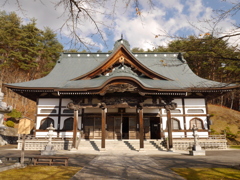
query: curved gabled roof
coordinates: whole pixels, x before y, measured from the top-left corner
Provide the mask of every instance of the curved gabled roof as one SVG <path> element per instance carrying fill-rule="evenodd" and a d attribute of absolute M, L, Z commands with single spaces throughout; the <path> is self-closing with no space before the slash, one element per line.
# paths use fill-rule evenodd
<path fill-rule="evenodd" d="M 135 82 L 144 89 L 148 90 L 161 91 L 167 90 L 170 91 L 192 91 L 189 89 L 204 89 L 208 88 L 223 89 L 230 89 L 235 87 L 235 86 L 204 79 L 199 77 L 193 73 L 186 62 L 179 53 L 133 53 L 119 41 L 116 45 L 113 53 L 63 53 L 53 69 L 47 76 L 36 80 L 20 83 L 6 84 L 7 88 L 26 89 L 49 89 L 61 91 L 68 91 L 72 90 L 79 91 L 99 89 L 114 80 L 119 80 L 120 81 L 126 79 Z M 124 65 L 125 63 L 130 69 L 130 71 L 123 72 L 115 71 L 113 67 L 116 63 Z M 110 76 L 106 72 L 111 68 L 112 75 Z M 134 76 L 135 70 L 139 73 Z"/>

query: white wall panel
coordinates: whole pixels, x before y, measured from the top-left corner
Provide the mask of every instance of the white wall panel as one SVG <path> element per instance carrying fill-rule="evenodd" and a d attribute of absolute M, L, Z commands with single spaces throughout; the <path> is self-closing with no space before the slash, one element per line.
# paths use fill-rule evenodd
<path fill-rule="evenodd" d="M 58 129 L 57 128 L 58 121 L 58 117 L 44 116 L 38 116 L 37 118 L 36 125 L 36 129 L 39 129 L 41 121 L 46 118 L 50 118 L 54 120 L 54 128 Z"/>
<path fill-rule="evenodd" d="M 73 136 L 73 132 L 60 132 L 59 135 L 60 138 L 72 138 Z M 80 132 L 77 132 L 77 136 L 78 138 L 80 134 L 78 133 Z"/>
<path fill-rule="evenodd" d="M 38 104 L 40 106 L 59 106 L 59 99 L 57 98 L 40 98 Z"/>
<path fill-rule="evenodd" d="M 37 112 L 37 114 L 58 114 L 59 108 L 47 108 L 43 107 L 45 108 L 38 107 Z M 50 111 L 48 112 L 41 112 L 41 110 L 46 110 L 45 109 Z M 55 112 L 51 112 L 51 110 L 55 110 Z"/>
<path fill-rule="evenodd" d="M 208 137 L 208 132 L 197 132 L 197 133 L 200 138 L 204 138 Z M 190 138 L 195 138 L 193 136 L 193 132 L 187 132 L 187 137 Z"/>
<path fill-rule="evenodd" d="M 203 98 L 189 98 L 191 99 L 186 98 L 185 100 L 184 98 L 185 104 L 185 106 L 193 106 L 191 107 L 198 106 L 205 106 L 205 99 Z"/>
<path fill-rule="evenodd" d="M 69 118 L 74 118 L 74 116 L 68 116 L 70 117 L 66 116 L 68 117 L 61 117 L 60 120 L 60 130 L 62 130 L 64 125 L 64 121 Z M 78 118 L 78 129 L 81 129 L 82 122 L 82 118 L 80 115 Z"/>
<path fill-rule="evenodd" d="M 48 137 L 48 132 L 36 132 L 36 137 Z M 53 132 L 53 137 L 57 137 L 57 132 Z"/>
<path fill-rule="evenodd" d="M 182 99 L 181 98 L 177 98 L 172 101 L 173 102 L 177 103 L 177 107 L 180 108 L 182 107 Z"/>
<path fill-rule="evenodd" d="M 69 103 L 73 101 L 70 99 L 68 99 L 64 98 L 63 100 L 62 98 L 62 102 L 61 106 L 67 106 L 68 102 Z"/>
<path fill-rule="evenodd" d="M 180 124 L 181 131 L 182 130 L 184 130 L 184 121 L 182 116 L 175 116 L 177 117 L 173 116 L 172 117 L 172 118 L 177 119 L 179 120 Z"/>
<path fill-rule="evenodd" d="M 190 117 L 191 116 L 187 117 L 186 118 L 186 129 L 188 130 L 192 128 L 191 126 L 190 128 L 190 120 L 194 118 L 197 118 L 202 120 L 204 127 L 204 129 L 207 129 L 207 117 L 205 116 L 194 116 Z"/>

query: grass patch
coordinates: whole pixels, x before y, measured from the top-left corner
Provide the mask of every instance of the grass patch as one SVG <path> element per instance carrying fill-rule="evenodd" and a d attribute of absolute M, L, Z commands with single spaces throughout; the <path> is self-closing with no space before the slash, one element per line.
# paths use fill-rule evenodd
<path fill-rule="evenodd" d="M 231 145 L 230 148 L 236 149 L 240 149 L 240 145 Z"/>
<path fill-rule="evenodd" d="M 13 169 L 1 172 L 0 175 L 0 179 L 9 180 L 44 180 L 48 179 L 55 180 L 68 180 L 81 169 L 81 167 L 61 166 L 28 166 L 25 168 Z"/>
<path fill-rule="evenodd" d="M 240 171 L 236 169 L 228 168 L 172 168 L 172 170 L 188 180 L 239 180 L 240 178 Z"/>

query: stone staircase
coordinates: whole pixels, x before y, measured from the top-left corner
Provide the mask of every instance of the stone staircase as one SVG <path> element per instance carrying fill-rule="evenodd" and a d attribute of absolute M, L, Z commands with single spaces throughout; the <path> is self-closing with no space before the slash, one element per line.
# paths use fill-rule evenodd
<path fill-rule="evenodd" d="M 126 152 L 135 151 L 139 151 L 140 147 L 139 142 L 139 140 L 106 140 L 105 145 L 105 149 L 108 150 Z M 81 141 L 78 148 L 80 150 L 99 151 L 101 150 L 101 140 L 97 140 L 95 139 L 93 140 L 81 140 Z M 144 143 L 144 151 L 166 151 L 166 150 L 161 144 L 162 141 L 160 140 L 145 140 Z"/>

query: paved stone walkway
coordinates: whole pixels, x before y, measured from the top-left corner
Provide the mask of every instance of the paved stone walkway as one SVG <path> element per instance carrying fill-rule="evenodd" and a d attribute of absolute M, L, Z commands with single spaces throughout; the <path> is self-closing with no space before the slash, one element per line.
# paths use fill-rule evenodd
<path fill-rule="evenodd" d="M 181 177 L 162 164 L 160 165 L 156 163 L 151 157 L 147 156 L 110 156 L 104 155 L 106 156 L 97 156 L 87 165 L 80 171 L 73 176 L 71 180 L 108 180 L 113 180 L 134 179 L 155 180 L 181 180 L 185 179 Z"/>

